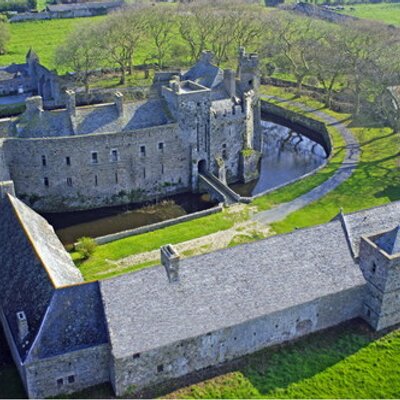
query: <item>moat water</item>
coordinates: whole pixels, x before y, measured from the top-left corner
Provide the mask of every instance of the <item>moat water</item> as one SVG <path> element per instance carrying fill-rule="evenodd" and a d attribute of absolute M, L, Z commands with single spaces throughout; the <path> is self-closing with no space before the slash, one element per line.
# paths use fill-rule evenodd
<path fill-rule="evenodd" d="M 290 128 L 277 124 L 273 122 L 263 121 L 264 134 L 263 149 L 263 155 L 260 162 L 260 174 L 259 179 L 245 184 L 234 184 L 230 186 L 234 191 L 243 196 L 253 196 L 296 179 L 314 170 L 323 164 L 327 157 L 326 152 L 322 146 L 303 135 Z"/>
<path fill-rule="evenodd" d="M 173 196 L 155 203 L 155 202 L 144 205 L 128 205 L 122 206 L 101 208 L 92 210 L 58 213 L 45 214 L 44 216 L 53 226 L 58 236 L 63 244 L 70 244 L 75 242 L 82 236 L 97 237 L 122 231 L 136 228 L 171 219 L 213 207 L 215 203 L 211 201 L 208 194 L 199 195 L 199 194 L 186 193 Z"/>
<path fill-rule="evenodd" d="M 63 213 L 44 214 L 45 218 L 54 226 L 56 232 L 63 244 L 69 244 L 73 243 L 82 236 L 97 237 L 126 230 L 140 227 L 210 208 L 215 205 L 208 195 L 185 193 L 159 202 L 145 205 L 133 205 L 103 208 L 92 210 Z M 245 184 L 235 184 L 230 187 L 243 196 L 251 196 L 265 191 L 295 179 L 313 170 L 322 164 L 326 158 L 326 153 L 322 146 L 289 128 L 272 122 L 263 121 L 264 139 L 263 154 L 260 164 L 260 176 L 258 180 Z"/>

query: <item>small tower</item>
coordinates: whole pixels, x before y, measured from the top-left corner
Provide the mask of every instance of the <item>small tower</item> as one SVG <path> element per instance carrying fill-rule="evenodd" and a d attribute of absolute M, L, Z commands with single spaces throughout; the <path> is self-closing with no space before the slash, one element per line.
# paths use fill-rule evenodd
<path fill-rule="evenodd" d="M 374 329 L 379 330 L 392 326 L 400 322 L 400 225 L 394 229 L 368 237 L 361 237 L 359 261 L 360 267 L 367 282 L 367 288 L 364 301 L 364 313 L 363 317 Z"/>
<path fill-rule="evenodd" d="M 252 90 L 258 92 L 259 87 L 260 83 L 259 76 L 259 59 L 257 54 L 247 54 L 243 46 L 239 51 L 239 75 L 241 90 L 245 92 Z"/>

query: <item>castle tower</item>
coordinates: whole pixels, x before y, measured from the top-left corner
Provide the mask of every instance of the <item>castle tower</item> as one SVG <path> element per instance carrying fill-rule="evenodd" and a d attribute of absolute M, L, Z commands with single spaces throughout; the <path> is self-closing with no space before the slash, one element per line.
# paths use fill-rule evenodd
<path fill-rule="evenodd" d="M 191 161 L 192 177 L 192 189 L 196 192 L 198 185 L 198 172 L 202 169 L 207 169 L 210 164 L 210 121 L 211 91 L 209 88 L 189 80 L 181 81 L 179 77 L 175 77 L 170 83 L 168 87 L 164 86 L 162 89 L 162 95 L 167 102 L 174 117 L 178 122 L 184 143 L 188 143 L 190 153 L 189 158 Z"/>
<path fill-rule="evenodd" d="M 360 245 L 360 267 L 367 282 L 367 288 L 364 301 L 364 313 L 363 317 L 374 329 L 379 330 L 392 326 L 400 322 L 400 224 L 395 229 L 377 234 L 369 237 L 362 237 Z"/>
<path fill-rule="evenodd" d="M 247 54 L 244 48 L 242 46 L 239 50 L 239 76 L 241 88 L 244 93 L 251 90 L 258 92 L 259 87 L 260 83 L 259 76 L 259 59 L 257 54 Z"/>

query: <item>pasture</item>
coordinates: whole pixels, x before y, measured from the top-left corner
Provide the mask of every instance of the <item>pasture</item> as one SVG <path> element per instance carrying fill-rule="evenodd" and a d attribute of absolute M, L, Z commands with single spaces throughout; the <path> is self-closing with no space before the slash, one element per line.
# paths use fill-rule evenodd
<path fill-rule="evenodd" d="M 381 3 L 377 4 L 358 4 L 350 6 L 346 6 L 343 13 L 360 18 L 372 20 L 394 25 L 400 26 L 400 3 Z"/>

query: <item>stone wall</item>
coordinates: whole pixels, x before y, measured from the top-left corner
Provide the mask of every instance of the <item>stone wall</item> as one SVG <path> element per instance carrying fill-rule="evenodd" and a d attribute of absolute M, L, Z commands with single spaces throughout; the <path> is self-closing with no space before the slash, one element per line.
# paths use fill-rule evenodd
<path fill-rule="evenodd" d="M 30 398 L 45 398 L 51 396 L 76 392 L 85 388 L 109 381 L 110 349 L 108 344 L 85 349 L 31 363 L 26 364 L 25 368 L 27 387 L 27 391 Z"/>
<path fill-rule="evenodd" d="M 10 138 L 4 144 L 11 177 L 15 184 L 16 195 L 39 211 L 58 211 L 91 208 L 112 205 L 138 202 L 158 196 L 183 192 L 190 189 L 190 150 L 187 143 L 179 134 L 175 124 L 115 134 L 98 134 L 41 139 L 24 139 Z M 92 152 L 97 152 L 97 163 L 92 161 Z M 141 151 L 142 145 L 145 149 L 145 156 Z M 158 147 L 163 142 L 162 149 Z"/>
<path fill-rule="evenodd" d="M 362 298 L 364 291 L 364 285 L 338 293 L 268 315 L 234 326 L 179 342 L 143 353 L 128 356 L 122 359 L 113 359 L 111 376 L 116 395 L 122 395 L 129 389 L 137 389 L 172 379 L 209 366 L 214 366 L 234 358 L 257 351 L 265 347 L 281 343 L 323 329 L 336 325 L 344 321 L 352 319 L 360 315 L 362 307 Z"/>
<path fill-rule="evenodd" d="M 309 130 L 308 135 L 311 139 L 321 144 L 325 149 L 328 155 L 330 154 L 332 149 L 332 144 L 331 139 L 327 130 L 326 126 L 323 122 L 313 119 L 301 114 L 284 108 L 264 100 L 261 100 L 261 111 L 267 116 L 271 114 L 278 117 Z"/>

